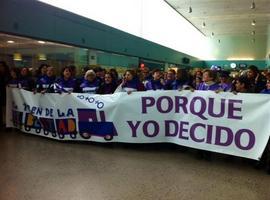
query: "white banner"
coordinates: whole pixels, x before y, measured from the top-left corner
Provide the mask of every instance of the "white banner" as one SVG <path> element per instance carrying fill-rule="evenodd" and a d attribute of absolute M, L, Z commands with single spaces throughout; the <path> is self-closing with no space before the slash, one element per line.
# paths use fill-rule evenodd
<path fill-rule="evenodd" d="M 248 94 L 216 93 L 209 91 L 154 91 L 126 93 L 118 93 L 111 95 L 95 95 L 74 93 L 70 94 L 37 94 L 19 89 L 7 89 L 7 127 L 15 127 L 25 132 L 62 140 L 72 140 L 106 142 L 145 143 L 151 143 L 168 142 L 199 149 L 259 160 L 266 146 L 270 133 L 270 95 L 256 94 Z"/>

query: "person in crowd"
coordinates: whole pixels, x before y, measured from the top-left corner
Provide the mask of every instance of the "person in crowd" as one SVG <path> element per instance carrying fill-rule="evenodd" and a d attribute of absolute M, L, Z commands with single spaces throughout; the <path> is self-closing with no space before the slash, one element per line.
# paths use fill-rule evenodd
<path fill-rule="evenodd" d="M 82 82 L 84 79 L 83 77 L 77 77 L 77 69 L 75 65 L 69 65 L 69 66 L 71 70 L 71 77 L 75 80 L 76 84 L 74 91 L 80 91 L 80 86 Z M 85 74 L 84 72 L 83 74 Z"/>
<path fill-rule="evenodd" d="M 199 90 L 203 90 L 205 91 L 207 90 L 216 91 L 220 89 L 220 87 L 218 83 L 216 81 L 216 71 L 208 70 L 204 70 L 203 73 L 202 80 L 203 82 L 199 84 L 197 88 L 195 89 Z"/>
<path fill-rule="evenodd" d="M 109 70 L 109 71 L 112 75 L 113 76 L 113 80 L 115 80 L 118 86 L 121 82 L 121 79 L 120 81 L 119 76 L 117 70 L 113 68 L 112 68 L 110 69 Z"/>
<path fill-rule="evenodd" d="M 20 72 L 18 68 L 11 68 L 10 71 L 10 79 L 7 84 L 8 87 L 13 88 L 21 88 L 21 86 L 19 76 Z"/>
<path fill-rule="evenodd" d="M 80 77 L 78 78 L 81 82 L 82 83 L 83 82 L 85 73 L 89 70 L 90 70 L 90 67 L 88 66 L 86 66 L 81 69 Z"/>
<path fill-rule="evenodd" d="M 83 93 L 96 94 L 96 93 L 99 88 L 100 84 L 100 80 L 96 77 L 96 72 L 95 74 L 94 70 L 89 70 L 85 73 L 84 80 L 80 86 L 80 91 Z"/>
<path fill-rule="evenodd" d="M 104 78 L 106 70 L 100 67 L 96 67 L 94 70 L 94 71 L 96 74 L 96 78 L 99 79 L 100 83 L 104 82 Z"/>
<path fill-rule="evenodd" d="M 270 94 L 270 79 L 268 79 L 266 83 L 266 88 L 261 91 L 260 93 L 265 94 Z"/>
<path fill-rule="evenodd" d="M 35 83 L 32 77 L 31 76 L 31 75 L 28 68 L 27 67 L 23 67 L 20 71 L 20 80 L 21 88 L 29 91 L 33 91 L 33 90 L 35 87 Z"/>
<path fill-rule="evenodd" d="M 216 91 L 220 90 L 219 84 L 216 81 L 216 71 L 208 70 L 204 70 L 202 76 L 202 80 L 203 82 L 198 85 L 197 90 L 209 91 Z M 212 153 L 208 151 L 200 150 L 197 151 L 197 156 L 198 158 L 202 158 L 208 161 L 211 161 L 212 159 Z"/>
<path fill-rule="evenodd" d="M 253 89 L 251 88 L 251 84 L 249 79 L 248 78 L 244 76 L 239 76 L 241 77 L 238 77 L 235 81 L 234 91 L 232 92 L 237 93 L 253 93 Z"/>
<path fill-rule="evenodd" d="M 174 82 L 173 87 L 172 89 L 176 90 L 191 89 L 192 87 L 191 88 L 192 83 L 191 83 L 189 75 L 187 70 L 185 69 L 178 69 L 176 75 L 175 84 Z"/>
<path fill-rule="evenodd" d="M 145 89 L 148 90 L 163 90 L 163 86 L 164 87 L 161 81 L 162 76 L 162 72 L 158 69 L 154 69 L 156 70 L 153 70 L 153 79 L 146 82 Z"/>
<path fill-rule="evenodd" d="M 10 76 L 9 73 L 9 68 L 7 64 L 3 61 L 1 61 L 0 64 L 0 128 L 4 128 L 5 124 L 5 115 L 6 97 L 6 85 L 8 81 Z"/>
<path fill-rule="evenodd" d="M 176 84 L 175 80 L 176 76 L 176 73 L 174 69 L 169 69 L 167 72 L 167 76 L 165 80 L 165 82 L 163 82 L 164 86 L 164 89 L 167 90 L 172 90 L 177 87 L 176 86 L 175 84 Z"/>
<path fill-rule="evenodd" d="M 265 76 L 265 78 L 266 80 L 270 80 L 270 72 L 267 71 L 264 76 Z"/>
<path fill-rule="evenodd" d="M 192 81 L 194 82 L 192 83 L 193 87 L 194 88 L 198 88 L 199 86 L 202 82 L 202 77 L 198 76 L 194 78 L 196 79 Z"/>
<path fill-rule="evenodd" d="M 230 80 L 229 79 L 229 72 L 225 71 L 220 71 L 219 74 L 219 84 L 220 90 L 224 91 L 225 92 L 230 92 L 232 89 L 232 84 Z"/>
<path fill-rule="evenodd" d="M 74 65 L 70 65 L 69 67 L 71 71 L 71 76 L 72 78 L 76 78 L 77 72 L 76 66 Z"/>
<path fill-rule="evenodd" d="M 134 70 L 126 70 L 124 74 L 124 76 L 122 82 L 117 88 L 115 91 L 116 92 L 126 92 L 130 94 L 131 92 L 138 91 L 145 91 L 145 87 L 144 86 L 140 81 L 137 76 Z"/>
<path fill-rule="evenodd" d="M 46 74 L 46 73 L 48 66 L 47 64 L 41 64 L 38 69 L 36 74 L 37 80 L 36 78 L 37 81 L 47 75 Z"/>
<path fill-rule="evenodd" d="M 117 82 L 114 77 L 116 77 L 110 72 L 106 72 L 105 75 L 104 81 L 100 86 L 97 92 L 99 94 L 113 94 L 116 89 L 118 84 L 117 83 Z"/>
<path fill-rule="evenodd" d="M 195 69 L 194 70 L 192 74 L 192 86 L 195 90 L 200 84 L 201 82 L 202 84 L 202 78 L 203 74 L 201 70 L 202 69 L 197 68 Z"/>
<path fill-rule="evenodd" d="M 62 68 L 61 76 L 56 82 L 54 86 L 55 92 L 60 93 L 69 93 L 76 92 L 76 79 L 72 77 L 72 70 L 69 66 Z"/>
<path fill-rule="evenodd" d="M 150 71 L 148 67 L 143 67 L 145 68 L 141 69 L 141 74 L 142 82 L 144 85 L 145 87 L 146 85 L 146 83 L 153 79 L 152 74 L 151 75 Z"/>
<path fill-rule="evenodd" d="M 263 90 L 264 88 L 265 90 L 265 85 L 266 81 L 264 80 L 257 67 L 253 65 L 252 65 L 248 67 L 247 76 L 248 80 L 249 79 L 251 86 L 251 90 L 256 93 L 261 93 L 259 92 Z"/>
<path fill-rule="evenodd" d="M 37 81 L 36 86 L 36 92 L 47 93 L 52 93 L 54 92 L 55 76 L 54 71 L 54 67 L 50 66 L 48 66 L 46 70 L 46 75 L 42 77 Z"/>

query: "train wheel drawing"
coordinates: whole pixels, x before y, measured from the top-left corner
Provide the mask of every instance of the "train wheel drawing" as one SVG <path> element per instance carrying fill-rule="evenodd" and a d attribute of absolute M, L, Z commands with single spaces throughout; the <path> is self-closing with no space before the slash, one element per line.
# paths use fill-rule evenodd
<path fill-rule="evenodd" d="M 105 135 L 104 139 L 107 141 L 111 141 L 113 138 L 113 136 L 111 135 Z"/>
<path fill-rule="evenodd" d="M 31 127 L 27 126 L 25 126 L 25 130 L 28 131 L 32 130 L 31 129 Z"/>
<path fill-rule="evenodd" d="M 49 131 L 44 130 L 44 135 L 46 135 L 46 137 L 49 133 Z"/>
<path fill-rule="evenodd" d="M 76 133 L 71 133 L 70 136 L 72 139 L 76 139 Z"/>
<path fill-rule="evenodd" d="M 89 139 L 91 136 L 91 134 L 86 132 L 82 132 L 84 133 L 81 133 L 81 136 L 85 139 Z"/>
<path fill-rule="evenodd" d="M 60 139 L 64 139 L 64 134 L 59 133 L 59 137 Z"/>
<path fill-rule="evenodd" d="M 35 131 L 36 133 L 40 133 L 41 131 L 41 129 L 40 128 L 36 128 Z"/>

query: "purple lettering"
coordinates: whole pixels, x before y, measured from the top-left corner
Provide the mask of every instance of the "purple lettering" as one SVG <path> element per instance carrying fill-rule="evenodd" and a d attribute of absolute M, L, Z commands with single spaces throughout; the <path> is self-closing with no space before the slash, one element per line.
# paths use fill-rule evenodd
<path fill-rule="evenodd" d="M 150 137 L 154 137 L 158 135 L 159 131 L 159 126 L 157 122 L 152 120 L 148 120 L 150 121 L 146 121 L 143 126 L 143 131 L 145 136 Z M 154 128 L 153 133 L 149 133 L 148 127 L 150 126 L 148 125 L 153 125 Z"/>
<path fill-rule="evenodd" d="M 190 122 L 181 121 L 183 122 L 180 122 L 179 137 L 179 138 L 187 140 L 190 138 L 188 136 L 184 136 L 184 133 L 188 133 L 188 129 L 183 126 L 187 125 L 188 127 L 189 123 Z"/>
<path fill-rule="evenodd" d="M 164 96 L 159 98 L 158 97 L 157 104 L 157 110 L 161 113 L 169 113 L 173 108 L 173 100 L 168 96 Z M 162 103 L 165 103 L 163 102 L 167 102 L 168 106 L 167 105 L 167 109 L 163 109 L 162 107 Z M 166 101 L 163 101 L 164 100 Z"/>
<path fill-rule="evenodd" d="M 130 127 L 132 131 L 132 137 L 137 137 L 137 129 L 141 122 L 142 121 L 137 121 L 135 125 L 134 126 L 132 121 L 127 121 L 127 122 Z"/>
<path fill-rule="evenodd" d="M 215 145 L 226 146 L 228 146 L 232 144 L 233 140 L 233 133 L 231 129 L 226 127 L 217 126 L 216 128 L 216 132 Z M 221 141 L 221 135 L 225 135 L 224 134 L 226 135 L 226 139 L 225 141 Z"/>
<path fill-rule="evenodd" d="M 236 107 L 235 103 L 236 104 L 242 104 L 242 100 L 236 100 L 230 99 L 228 105 L 228 119 L 235 119 L 242 120 L 243 117 L 241 116 L 235 116 L 237 115 L 233 112 L 238 111 L 240 111 L 241 113 L 242 109 L 241 107 Z"/>
<path fill-rule="evenodd" d="M 206 120 L 208 119 L 204 116 L 202 115 L 204 114 L 206 110 L 206 106 L 207 104 L 205 100 L 206 99 L 204 99 L 201 97 L 195 97 L 191 100 L 190 107 L 190 111 L 192 114 L 197 116 L 204 120 Z M 199 102 L 200 105 L 196 106 L 196 102 Z M 196 111 L 195 107 L 196 108 L 198 109 L 199 107 L 199 111 Z"/>
<path fill-rule="evenodd" d="M 155 99 L 152 97 L 142 97 L 142 113 L 147 113 L 147 107 L 152 107 L 155 103 Z"/>
<path fill-rule="evenodd" d="M 168 137 L 173 137 L 177 136 L 178 130 L 178 122 L 173 120 L 165 120 L 165 136 Z M 173 129 L 173 132 L 170 131 Z M 173 127 L 175 128 L 170 128 Z"/>
<path fill-rule="evenodd" d="M 212 144 L 212 138 L 213 126 L 211 125 L 207 125 L 207 136 L 206 143 L 211 144 Z"/>
<path fill-rule="evenodd" d="M 190 136 L 192 140 L 199 143 L 204 142 L 205 138 L 199 139 L 195 137 L 195 129 L 196 131 L 197 127 L 201 127 L 205 129 L 206 124 L 205 126 L 205 124 L 198 123 L 193 125 L 192 125 L 190 129 Z"/>
<path fill-rule="evenodd" d="M 215 99 L 213 98 L 209 98 L 209 101 L 208 112 L 210 116 L 218 118 L 224 116 L 225 110 L 225 103 L 226 99 L 221 99 L 220 108 L 220 112 L 216 114 L 214 112 L 215 105 L 214 104 Z"/>
<path fill-rule="evenodd" d="M 241 129 L 237 131 L 235 135 L 235 143 L 238 148 L 242 150 L 249 150 L 253 148 L 255 144 L 255 135 L 251 130 L 247 129 Z M 249 138 L 247 146 L 243 146 L 241 143 L 241 136 L 245 133 L 247 133 L 249 137 Z"/>
<path fill-rule="evenodd" d="M 175 113 L 179 113 L 180 111 L 180 109 L 181 107 L 184 113 L 188 113 L 187 109 L 187 105 L 188 101 L 187 97 L 176 96 L 175 99 Z"/>

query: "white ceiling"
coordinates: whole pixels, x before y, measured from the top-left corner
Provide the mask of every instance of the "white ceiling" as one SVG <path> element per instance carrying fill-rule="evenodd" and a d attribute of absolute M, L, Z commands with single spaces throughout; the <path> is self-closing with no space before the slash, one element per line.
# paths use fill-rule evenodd
<path fill-rule="evenodd" d="M 253 0 L 165 0 L 171 6 L 179 13 L 189 21 L 206 36 L 211 36 L 212 32 L 213 32 L 215 36 L 226 36 L 247 35 L 251 35 L 252 31 L 255 31 L 255 35 L 267 35 L 267 29 L 270 24 L 270 0 L 254 0 L 256 7 L 255 9 L 250 9 Z M 256 20 L 256 25 L 254 26 L 251 25 L 252 20 Z M 192 11 L 193 12 L 189 13 L 189 9 L 190 5 L 192 7 Z M 204 29 L 202 26 L 204 21 L 206 25 Z"/>

